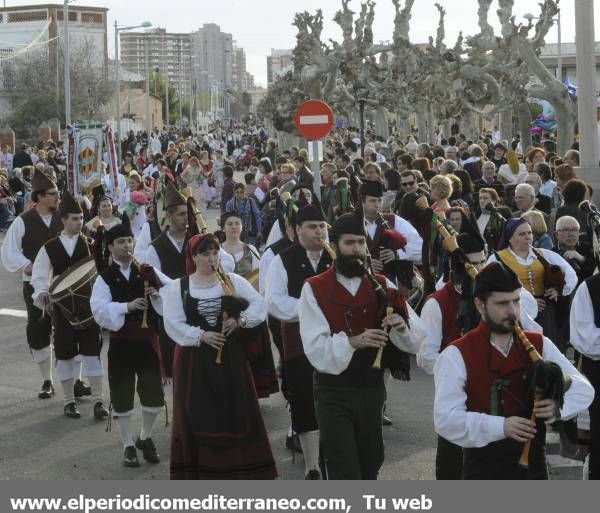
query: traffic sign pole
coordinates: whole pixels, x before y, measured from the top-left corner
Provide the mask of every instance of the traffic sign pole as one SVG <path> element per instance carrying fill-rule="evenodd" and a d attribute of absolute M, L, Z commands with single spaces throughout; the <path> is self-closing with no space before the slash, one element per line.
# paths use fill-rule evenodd
<path fill-rule="evenodd" d="M 314 140 L 309 143 L 312 145 L 313 160 L 312 161 L 311 167 L 313 175 L 313 187 L 314 191 L 320 203 L 321 199 L 321 177 L 320 173 L 319 150 L 319 140 Z"/>

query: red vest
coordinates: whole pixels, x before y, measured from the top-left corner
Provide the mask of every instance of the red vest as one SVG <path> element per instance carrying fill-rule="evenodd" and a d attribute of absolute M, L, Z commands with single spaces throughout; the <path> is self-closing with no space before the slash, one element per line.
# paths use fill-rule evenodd
<path fill-rule="evenodd" d="M 317 302 L 323 313 L 328 320 L 331 334 L 343 332 L 349 337 L 362 333 L 365 329 L 380 327 L 381 319 L 380 303 L 371 283 L 365 276 L 356 294 L 352 296 L 343 285 L 338 282 L 334 268 L 330 268 L 323 273 L 308 279 Z M 375 348 L 364 348 L 355 352 L 347 369 L 340 375 L 342 380 L 348 380 L 355 383 L 375 382 L 376 379 L 380 379 L 381 371 L 371 367 L 377 352 Z M 389 304 L 407 317 L 407 310 L 404 298 L 396 289 L 386 289 L 385 277 L 379 275 L 375 276 L 386 292 Z"/>
<path fill-rule="evenodd" d="M 460 295 L 456 290 L 451 279 L 445 285 L 442 289 L 436 291 L 428 296 L 427 300 L 435 299 L 439 305 L 442 317 L 442 338 L 440 348 L 440 353 L 448 345 L 462 336 L 461 331 L 456 322 L 457 320 L 460 301 Z"/>
<path fill-rule="evenodd" d="M 467 378 L 465 388 L 467 396 L 466 406 L 468 411 L 497 415 L 508 417 L 516 415 L 528 417 L 530 413 L 529 396 L 530 371 L 533 365 L 530 358 L 516 336 L 508 354 L 506 358 L 495 348 L 490 343 L 490 332 L 488 326 L 482 321 L 479 326 L 454 343 L 461 353 L 466 366 Z M 539 353 L 543 353 L 543 336 L 537 333 L 526 332 L 527 337 Z"/>

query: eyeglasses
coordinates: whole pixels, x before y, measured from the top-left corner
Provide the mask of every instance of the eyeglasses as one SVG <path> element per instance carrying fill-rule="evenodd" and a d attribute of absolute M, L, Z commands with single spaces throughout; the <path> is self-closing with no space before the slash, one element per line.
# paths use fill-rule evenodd
<path fill-rule="evenodd" d="M 415 181 L 410 181 L 412 182 L 403 182 L 400 184 L 404 187 L 408 187 L 413 186 L 415 185 Z"/>
<path fill-rule="evenodd" d="M 57 191 L 53 191 L 55 192 L 46 192 L 42 194 L 45 196 L 50 196 L 57 197 L 61 194 Z"/>
<path fill-rule="evenodd" d="M 566 229 L 561 229 L 557 230 L 558 232 L 569 233 L 579 233 L 579 228 L 568 228 Z"/>

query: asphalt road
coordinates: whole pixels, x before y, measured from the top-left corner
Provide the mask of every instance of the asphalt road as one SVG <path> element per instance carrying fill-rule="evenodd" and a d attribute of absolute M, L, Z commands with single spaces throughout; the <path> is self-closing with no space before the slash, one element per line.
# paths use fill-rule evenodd
<path fill-rule="evenodd" d="M 170 427 L 166 427 L 164 412 L 158 417 L 153 434 L 161 459 L 160 464 L 150 465 L 143 461 L 140 454 L 141 467 L 133 469 L 122 467 L 122 451 L 116 427 L 110 433 L 106 431 L 107 423 L 94 421 L 90 399 L 80 401 L 81 419 L 69 419 L 64 416 L 61 388 L 57 385 L 57 395 L 48 400 L 39 400 L 36 395 L 42 383 L 37 366 L 31 359 L 25 337 L 25 315 L 20 275 L 8 273 L 0 264 L 0 479 L 146 479 L 168 479 Z M 432 421 L 433 380 L 413 365 L 412 380 L 408 382 L 389 381 L 387 411 L 395 424 L 383 428 L 386 452 L 379 479 L 392 480 L 435 479 L 435 438 Z M 302 456 L 297 456 L 294 464 L 290 452 L 283 447 L 290 420 L 283 396 L 279 393 L 259 401 L 281 479 L 304 479 L 304 466 Z M 558 462 L 552 472 L 552 479 L 576 479 L 581 477 L 580 467 L 567 460 Z M 135 437 L 141 425 L 141 416 L 137 405 L 133 423 Z M 213 228 L 218 210 L 210 210 L 206 220 Z M 102 354 L 106 369 L 106 343 Z M 107 397 L 108 385 L 105 377 L 104 391 Z"/>

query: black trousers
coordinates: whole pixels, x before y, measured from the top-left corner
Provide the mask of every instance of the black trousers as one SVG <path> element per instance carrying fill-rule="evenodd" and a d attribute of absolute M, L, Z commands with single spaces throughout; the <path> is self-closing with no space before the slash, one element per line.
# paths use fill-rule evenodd
<path fill-rule="evenodd" d="M 385 388 L 382 382 L 379 386 L 361 388 L 357 387 L 330 387 L 315 383 L 314 390 L 315 404 L 320 433 L 320 441 L 327 471 L 328 479 L 375 480 L 384 460 L 384 447 L 382 429 L 382 415 L 385 393 Z"/>
<path fill-rule="evenodd" d="M 111 338 L 108 353 L 108 377 L 112 405 L 115 412 L 120 413 L 128 412 L 134 408 L 134 396 L 136 389 L 142 406 L 151 407 L 160 407 L 164 405 L 164 400 L 159 359 L 156 353 L 149 342 L 144 340 L 124 340 Z"/>
<path fill-rule="evenodd" d="M 87 356 L 100 356 L 102 341 L 98 325 L 94 323 L 83 330 L 78 330 L 72 327 L 62 313 L 59 307 L 56 304 L 53 309 L 54 327 L 54 347 L 57 360 L 69 360 L 78 355 Z"/>
<path fill-rule="evenodd" d="M 27 318 L 26 335 L 29 348 L 35 350 L 40 350 L 50 346 L 50 338 L 52 327 L 50 315 L 47 314 L 42 317 L 44 311 L 34 306 L 32 296 L 34 290 L 29 282 L 23 282 L 23 296 L 25 301 L 27 313 Z"/>
<path fill-rule="evenodd" d="M 595 361 L 582 355 L 582 372 L 588 379 L 594 388 L 595 394 L 593 401 L 589 407 L 590 423 L 590 450 L 589 473 L 589 479 L 597 480 L 600 479 L 600 361 Z"/>
<path fill-rule="evenodd" d="M 462 448 L 438 435 L 438 440 L 436 454 L 436 480 L 462 480 L 463 453 Z"/>
<path fill-rule="evenodd" d="M 293 430 L 299 434 L 312 431 L 319 429 L 315 411 L 313 388 L 313 375 L 314 369 L 305 354 L 291 359 L 284 361 L 283 365 L 286 369 L 286 382 L 288 398 L 290 404 L 292 425 Z"/>

